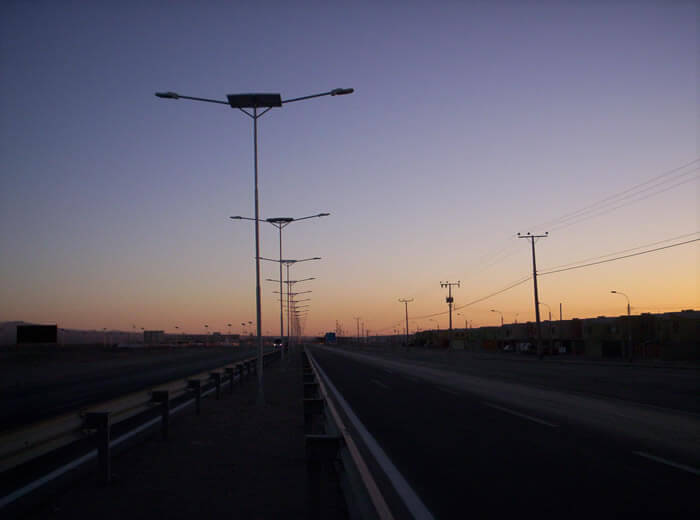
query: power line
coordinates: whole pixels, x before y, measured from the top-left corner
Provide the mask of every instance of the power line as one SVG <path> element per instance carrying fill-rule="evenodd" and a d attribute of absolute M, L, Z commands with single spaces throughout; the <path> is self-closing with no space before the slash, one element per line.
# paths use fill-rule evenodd
<path fill-rule="evenodd" d="M 533 277 L 528 276 L 500 290 L 483 297 L 477 299 L 465 304 L 461 306 L 456 306 L 454 310 L 459 310 L 468 307 L 486 300 L 516 287 L 528 281 Z"/>
<path fill-rule="evenodd" d="M 620 202 L 612 199 L 617 199 L 634 191 L 641 187 L 658 181 L 663 178 L 680 171 L 696 163 L 700 162 L 700 158 L 697 158 L 683 165 L 664 172 L 655 176 L 648 180 L 621 191 L 613 194 L 600 200 L 557 218 L 548 221 L 538 226 L 533 226 L 536 228 L 556 224 L 560 222 L 581 216 L 580 214 L 593 210 L 598 206 L 604 205 L 608 203 L 613 203 Z M 640 191 L 640 193 L 654 187 L 675 179 L 676 178 L 664 180 L 651 187 Z M 690 172 L 685 172 L 676 177 L 682 177 Z"/>
<path fill-rule="evenodd" d="M 565 228 L 586 220 L 609 213 L 615 210 L 649 198 L 653 196 L 658 195 L 681 185 L 697 180 L 699 177 L 695 176 L 665 187 L 662 189 L 633 199 L 615 206 L 611 206 L 594 211 L 578 215 L 579 219 L 574 217 L 568 222 L 564 222 L 551 228 L 552 230 L 556 230 Z M 660 184 L 622 198 L 613 202 L 618 202 L 641 194 L 649 189 L 654 188 L 659 186 Z M 691 173 L 700 170 L 700 167 L 686 173 Z"/>
<path fill-rule="evenodd" d="M 531 228 L 540 228 L 544 226 L 550 226 L 550 232 L 571 226 L 588 219 L 603 215 L 627 205 L 640 201 L 659 194 L 686 183 L 696 180 L 698 176 L 686 179 L 669 186 L 663 184 L 668 184 L 699 170 L 697 167 L 691 170 L 682 172 L 688 167 L 700 162 L 700 157 L 682 165 L 663 172 L 647 180 L 585 206 L 577 210 L 552 219 L 538 226 L 531 226 Z M 507 245 L 498 249 L 494 252 L 483 255 L 477 262 L 478 266 L 470 270 L 469 278 L 479 274 L 513 256 L 518 250 L 517 246 Z M 643 193 L 663 186 L 663 189 L 639 197 Z M 672 176 L 672 175 L 679 172 L 683 173 Z M 633 197 L 637 197 L 631 200 L 627 200 Z"/>
<path fill-rule="evenodd" d="M 566 271 L 572 270 L 595 265 L 606 263 L 618 260 L 632 257 L 679 246 L 695 242 L 700 241 L 700 237 L 695 239 L 686 241 L 661 247 L 643 251 L 610 259 L 590 263 L 576 266 L 553 270 L 545 272 L 539 273 L 540 276 Z"/>
<path fill-rule="evenodd" d="M 695 232 L 689 233 L 666 239 L 654 242 L 623 250 L 617 251 L 596 257 L 592 257 L 547 268 L 541 270 L 544 272 L 550 271 L 591 261 L 606 258 L 615 255 L 653 246 L 672 241 L 699 234 L 700 232 Z"/>

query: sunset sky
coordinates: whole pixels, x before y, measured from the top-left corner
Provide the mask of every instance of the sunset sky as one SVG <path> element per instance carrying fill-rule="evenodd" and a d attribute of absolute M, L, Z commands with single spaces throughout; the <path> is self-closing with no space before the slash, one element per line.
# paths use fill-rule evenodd
<path fill-rule="evenodd" d="M 285 99 L 352 86 L 354 95 L 314 99 L 276 108 L 259 120 L 261 217 L 301 217 L 327 211 L 332 216 L 290 224 L 284 231 L 285 258 L 323 257 L 293 267 L 293 279 L 315 277 L 302 288 L 314 291 L 305 330 L 309 335 L 335 329 L 336 320 L 353 333 L 357 315 L 371 332 L 391 333 L 404 318 L 400 298 L 415 298 L 409 306 L 411 329 L 436 327 L 447 324 L 445 295 L 439 281 L 461 281 L 454 300 L 461 307 L 531 276 L 530 242 L 516 237 L 517 232 L 550 233 L 536 243 L 539 272 L 614 253 L 610 258 L 699 238 L 698 63 L 697 2 L 681 1 L 637 2 L 395 2 L 2 2 L 0 9 L 0 154 L 3 166 L 0 181 L 0 321 L 23 320 L 72 328 L 157 329 L 202 332 L 256 319 L 253 223 L 228 219 L 230 215 L 253 216 L 252 121 L 229 106 L 155 98 L 156 90 L 224 100 L 227 93 L 280 92 Z M 635 313 L 699 308 L 699 241 L 653 253 L 540 277 L 540 298 L 557 318 L 561 301 L 565 318 L 623 314 L 627 301 L 609 290 L 628 293 Z M 506 322 L 534 320 L 532 280 L 456 312 L 455 326 L 497 325 L 502 310 Z M 276 284 L 263 282 L 263 333 L 279 331 Z M 273 258 L 278 255 L 277 230 L 267 223 L 261 227 L 261 254 Z M 263 263 L 263 278 L 277 278 L 277 264 Z"/>

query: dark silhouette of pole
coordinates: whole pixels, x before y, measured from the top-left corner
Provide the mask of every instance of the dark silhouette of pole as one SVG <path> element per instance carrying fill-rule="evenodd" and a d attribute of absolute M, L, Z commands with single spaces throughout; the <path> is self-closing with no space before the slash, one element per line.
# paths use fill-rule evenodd
<path fill-rule="evenodd" d="M 408 303 L 413 302 L 413 298 L 409 299 L 401 299 L 397 300 L 405 304 L 405 310 L 406 332 L 406 345 L 408 348 L 409 340 L 409 335 L 408 320 L 407 307 Z"/>
<path fill-rule="evenodd" d="M 257 344 L 258 348 L 257 357 L 258 393 L 257 398 L 258 404 L 264 404 L 263 369 L 263 348 L 261 314 L 260 258 L 258 172 L 258 157 L 257 120 L 264 115 L 274 107 L 281 107 L 287 103 L 325 96 L 335 96 L 351 94 L 355 91 L 351 88 L 337 88 L 330 91 L 311 95 L 283 100 L 279 93 L 261 93 L 229 94 L 226 101 L 196 97 L 184 96 L 174 92 L 155 92 L 156 97 L 175 100 L 184 99 L 226 105 L 234 109 L 238 109 L 243 113 L 253 119 L 254 161 L 254 170 L 255 228 L 256 289 Z M 245 109 L 253 109 L 252 113 Z M 264 110 L 258 112 L 259 107 Z"/>
<path fill-rule="evenodd" d="M 452 315 L 453 303 L 452 290 L 452 286 L 460 287 L 460 281 L 456 282 L 440 282 L 440 286 L 443 288 L 448 288 L 448 297 L 446 297 L 446 302 L 448 303 L 449 313 L 449 331 L 452 331 Z"/>
<path fill-rule="evenodd" d="M 540 317 L 538 292 L 536 263 L 535 246 L 535 238 L 545 238 L 549 236 L 547 231 L 544 235 L 533 235 L 529 232 L 525 235 L 517 234 L 518 238 L 523 238 L 530 239 L 532 251 L 533 275 L 534 293 L 536 318 L 537 336 L 537 353 L 539 357 L 543 357 L 542 346 L 542 341 Z"/>
<path fill-rule="evenodd" d="M 360 342 L 360 323 L 361 317 L 353 317 L 353 319 L 355 319 L 357 323 L 357 338 L 359 344 Z"/>
<path fill-rule="evenodd" d="M 627 355 L 630 360 L 632 357 L 632 351 L 631 328 L 631 309 L 630 300 L 627 294 L 620 292 L 621 291 L 612 290 L 611 293 L 621 295 L 625 297 L 627 301 L 627 325 L 628 333 L 627 344 L 628 342 L 627 349 Z"/>
<path fill-rule="evenodd" d="M 279 235 L 279 260 L 273 260 L 265 258 L 260 259 L 271 261 L 275 261 L 279 262 L 279 275 L 280 293 L 282 293 L 283 287 L 282 264 L 284 262 L 282 254 L 282 231 L 285 227 L 293 222 L 314 218 L 329 216 L 331 213 L 321 213 L 299 218 L 287 217 L 277 217 L 264 219 L 264 221 L 269 223 L 278 229 Z M 283 301 L 281 298 L 280 303 L 280 338 L 284 340 L 284 322 Z M 232 216 L 228 218 L 235 220 L 243 220 L 256 221 L 256 226 L 259 219 L 241 216 Z M 284 348 L 282 351 L 282 356 L 284 356 Z"/>

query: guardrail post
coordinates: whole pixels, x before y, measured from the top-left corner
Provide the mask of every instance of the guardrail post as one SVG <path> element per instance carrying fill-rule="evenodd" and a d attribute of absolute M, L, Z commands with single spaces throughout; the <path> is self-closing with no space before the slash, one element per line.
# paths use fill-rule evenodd
<path fill-rule="evenodd" d="M 304 430 L 306 434 L 310 434 L 314 433 L 314 417 L 320 415 L 324 415 L 324 400 L 311 398 L 303 400 L 304 410 Z"/>
<path fill-rule="evenodd" d="M 100 477 L 104 483 L 109 483 L 111 479 L 110 440 L 110 416 L 109 412 L 88 412 L 85 418 L 85 427 L 96 430 L 96 441 L 98 452 L 98 461 Z"/>
<path fill-rule="evenodd" d="M 153 391 L 152 398 L 153 402 L 160 403 L 161 405 L 161 427 L 162 439 L 166 440 L 168 436 L 169 426 L 169 413 L 170 409 L 169 402 L 169 391 L 165 390 L 163 391 Z"/>
<path fill-rule="evenodd" d="M 188 380 L 188 387 L 193 390 L 194 390 L 196 403 L 196 414 L 200 416 L 201 408 L 201 381 L 197 379 Z"/>
<path fill-rule="evenodd" d="M 221 373 L 219 372 L 212 372 L 211 374 L 210 372 L 210 377 L 214 380 L 216 387 L 216 400 L 219 400 L 221 395 Z"/>
<path fill-rule="evenodd" d="M 230 387 L 230 393 L 233 393 L 234 382 L 235 374 L 235 368 L 233 367 L 226 367 L 225 370 L 226 374 L 228 375 Z"/>
<path fill-rule="evenodd" d="M 339 436 L 320 435 L 306 435 L 305 439 L 306 443 L 307 467 L 308 489 L 308 508 L 309 518 L 314 519 L 321 519 L 321 485 L 324 472 L 327 473 L 332 469 L 333 462 L 338 455 L 341 439 Z"/>

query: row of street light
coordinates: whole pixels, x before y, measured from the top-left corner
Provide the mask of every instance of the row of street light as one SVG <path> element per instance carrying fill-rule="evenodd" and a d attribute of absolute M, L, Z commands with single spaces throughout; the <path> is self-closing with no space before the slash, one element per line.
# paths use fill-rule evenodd
<path fill-rule="evenodd" d="M 274 107 L 281 107 L 285 104 L 325 96 L 336 96 L 352 94 L 355 90 L 351 88 L 337 88 L 330 91 L 284 100 L 279 93 L 256 93 L 234 94 L 227 95 L 227 101 L 180 95 L 174 92 L 157 92 L 156 97 L 175 100 L 182 99 L 227 105 L 231 108 L 239 110 L 253 120 L 254 177 L 254 204 L 255 214 L 253 219 L 255 224 L 255 254 L 256 276 L 256 309 L 257 343 L 258 350 L 257 355 L 258 393 L 258 403 L 264 403 L 263 384 L 263 351 L 261 309 L 260 258 L 260 240 L 259 225 L 260 221 L 259 208 L 258 177 L 258 119 L 264 115 Z M 280 232 L 280 271 L 282 262 L 281 253 L 281 230 L 288 223 L 277 222 Z"/>

